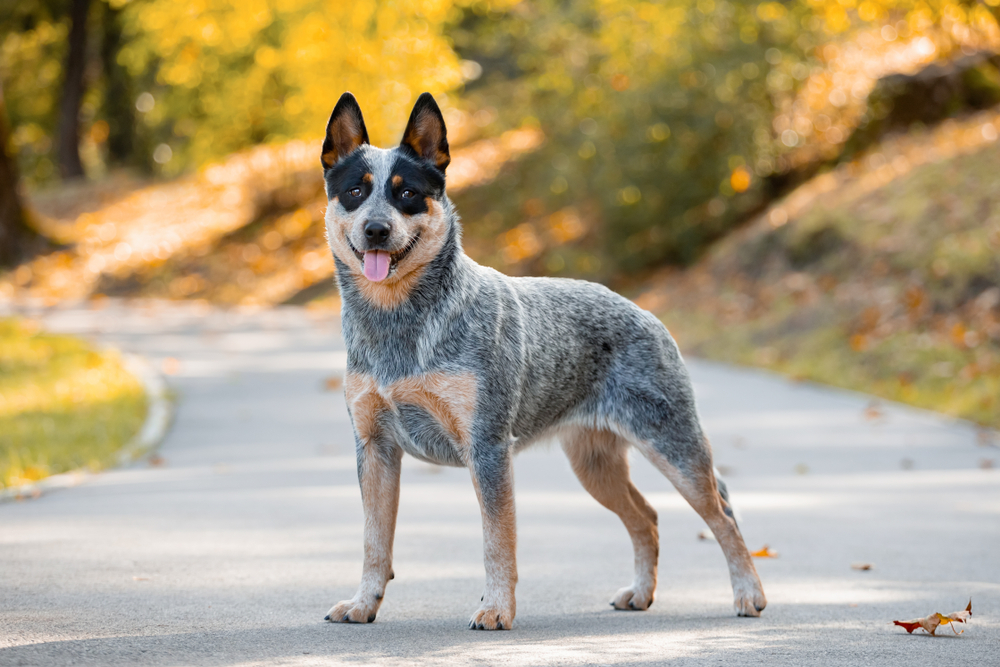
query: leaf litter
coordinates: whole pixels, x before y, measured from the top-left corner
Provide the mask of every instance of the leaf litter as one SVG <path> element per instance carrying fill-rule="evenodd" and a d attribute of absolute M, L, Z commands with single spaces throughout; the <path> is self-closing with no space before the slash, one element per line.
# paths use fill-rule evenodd
<path fill-rule="evenodd" d="M 964 629 L 960 631 L 955 629 L 954 623 L 967 623 L 972 617 L 971 598 L 966 609 L 945 615 L 940 613 L 933 613 L 926 617 L 907 621 L 901 621 L 897 620 L 893 621 L 894 624 L 904 628 L 911 635 L 915 629 L 922 629 L 931 635 L 935 635 L 936 631 L 940 626 L 947 625 L 951 625 L 953 631 L 956 635 L 964 633 Z"/>

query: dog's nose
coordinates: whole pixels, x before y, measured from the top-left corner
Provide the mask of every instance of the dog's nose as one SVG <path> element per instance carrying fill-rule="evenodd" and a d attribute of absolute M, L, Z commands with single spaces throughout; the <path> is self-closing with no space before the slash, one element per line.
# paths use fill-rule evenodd
<path fill-rule="evenodd" d="M 369 242 L 376 243 L 383 243 L 388 239 L 391 230 L 389 224 L 382 221 L 373 220 L 366 222 L 364 228 L 364 233 Z"/>

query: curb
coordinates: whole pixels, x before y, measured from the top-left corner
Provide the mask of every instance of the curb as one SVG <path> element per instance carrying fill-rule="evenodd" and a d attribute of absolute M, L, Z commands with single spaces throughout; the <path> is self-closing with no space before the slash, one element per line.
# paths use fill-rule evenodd
<path fill-rule="evenodd" d="M 123 467 L 135 463 L 151 455 L 162 441 L 171 425 L 174 414 L 174 406 L 164 378 L 144 357 L 133 354 L 122 354 L 123 366 L 141 382 L 149 402 L 146 418 L 138 433 L 122 447 L 116 466 Z M 83 469 L 79 469 L 50 476 L 36 482 L 0 490 L 0 502 L 36 498 L 50 491 L 78 486 L 96 474 Z"/>

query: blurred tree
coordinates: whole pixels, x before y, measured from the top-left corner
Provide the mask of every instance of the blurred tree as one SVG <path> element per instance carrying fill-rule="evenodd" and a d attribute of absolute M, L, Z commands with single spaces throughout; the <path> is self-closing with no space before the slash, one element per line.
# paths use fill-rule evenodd
<path fill-rule="evenodd" d="M 58 117 L 59 95 L 63 79 L 62 72 L 67 46 L 68 27 L 66 17 L 67 3 L 63 0 L 19 0 L 15 3 L 0 3 L 0 79 L 5 89 L 11 147 L 18 157 L 21 177 L 29 183 L 47 180 L 57 175 L 53 138 Z"/>
<path fill-rule="evenodd" d="M 19 191 L 19 181 L 16 161 L 9 151 L 9 137 L 7 127 L 7 116 L 4 100 L 2 82 L 0 82 L 0 267 L 6 267 L 17 263 L 27 255 L 30 247 L 36 245 L 38 236 L 28 224 L 26 212 Z"/>
<path fill-rule="evenodd" d="M 843 125 L 828 135 L 812 124 L 819 114 L 865 96 L 864 68 L 884 57 L 884 45 L 906 36 L 896 57 L 901 63 L 923 51 L 944 57 L 958 48 L 981 48 L 998 43 L 995 19 L 980 4 L 954 0 L 803 0 L 784 2 L 741 0 L 537 0 L 500 13 L 473 4 L 452 33 L 459 54 L 483 65 L 482 78 L 466 87 L 469 107 L 484 110 L 483 124 L 498 131 L 516 124 L 540 124 L 548 140 L 539 153 L 510 167 L 495 183 L 463 195 L 463 210 L 488 211 L 487 237 L 505 231 L 493 260 L 511 270 L 587 275 L 603 279 L 630 274 L 661 263 L 685 264 L 697 258 L 709 242 L 727 232 L 800 177 L 796 170 L 814 170 L 826 159 L 836 159 L 851 128 Z M 568 246 L 561 228 L 567 207 L 581 211 L 590 231 Z M 804 160 L 796 157 L 805 145 L 819 140 L 831 149 Z M 864 40 L 845 59 L 838 59 L 839 47 L 859 34 Z M 855 70 L 826 74 L 832 62 Z M 850 121 L 867 123 L 863 108 Z"/>
<path fill-rule="evenodd" d="M 79 178 L 85 175 L 80 157 L 79 146 L 80 141 L 79 122 L 80 109 L 85 89 L 85 73 L 88 18 L 91 0 L 70 0 L 70 26 L 68 50 L 65 63 L 58 123 L 56 134 L 57 147 L 56 151 L 60 172 L 63 178 Z"/>
<path fill-rule="evenodd" d="M 351 89 L 360 100 L 374 143 L 397 143 L 413 100 L 425 89 L 441 95 L 462 83 L 459 61 L 444 33 L 455 5 L 451 0 L 356 0 L 348 5 L 320 0 L 151 0 L 127 3 L 123 8 L 124 44 L 117 58 L 135 81 L 146 81 L 146 89 L 138 88 L 139 125 L 149 129 L 157 146 L 155 158 L 165 172 L 172 173 L 254 144 L 320 134 L 340 93 Z"/>
<path fill-rule="evenodd" d="M 123 164 L 135 162 L 136 139 L 134 93 L 134 83 L 127 70 L 118 60 L 119 55 L 126 42 L 123 36 L 122 9 L 111 4 L 106 4 L 102 16 L 102 26 L 101 57 L 104 80 L 102 115 L 108 126 L 107 148 L 108 154 L 108 162 L 112 164 Z"/>

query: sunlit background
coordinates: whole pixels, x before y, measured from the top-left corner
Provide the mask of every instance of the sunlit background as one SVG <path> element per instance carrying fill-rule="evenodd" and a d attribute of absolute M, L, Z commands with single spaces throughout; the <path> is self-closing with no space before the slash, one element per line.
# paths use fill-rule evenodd
<path fill-rule="evenodd" d="M 259 308 L 287 304 L 334 310 L 338 305 L 322 221 L 326 205 L 318 156 L 322 132 L 335 100 L 347 89 L 358 97 L 374 144 L 395 145 L 417 95 L 429 89 L 444 109 L 453 155 L 447 185 L 464 221 L 466 250 L 477 260 L 512 275 L 556 275 L 599 280 L 661 315 L 687 353 L 772 368 L 1000 426 L 1000 81 L 1000 0 L 790 0 L 785 3 L 723 0 L 354 1 L 287 0 L 19 0 L 0 9 L 0 138 L 6 143 L 0 228 L 0 299 L 13 304 L 87 300 L 97 308 L 105 298 L 199 300 L 222 307 Z M 0 418 L 16 410 L 0 401 Z"/>

